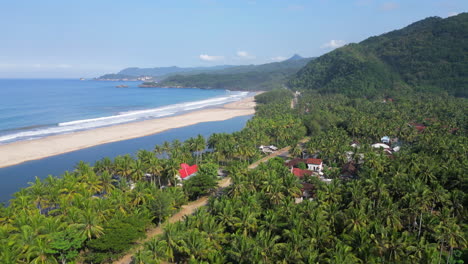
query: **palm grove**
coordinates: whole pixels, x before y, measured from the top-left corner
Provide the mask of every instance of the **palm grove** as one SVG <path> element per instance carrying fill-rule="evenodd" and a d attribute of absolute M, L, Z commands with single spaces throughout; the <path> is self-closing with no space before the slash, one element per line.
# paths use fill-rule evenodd
<path fill-rule="evenodd" d="M 324 66 L 327 59 L 319 58 L 313 61 L 290 82 L 291 89 L 303 89 L 295 106 L 291 108 L 292 93 L 288 90 L 275 90 L 257 96 L 256 113 L 243 130 L 230 134 L 214 134 L 207 139 L 200 136 L 181 142 L 176 140 L 155 147 L 153 152 L 141 151 L 134 157 L 127 155 L 113 159 L 104 158 L 93 165 L 78 162 L 75 171 L 33 182 L 31 186 L 18 192 L 6 207 L 0 209 L 0 263 L 67 263 L 72 262 L 101 263 L 115 260 L 138 239 L 145 236 L 145 230 L 164 221 L 188 201 L 210 193 L 215 189 L 218 168 L 223 168 L 234 183 L 211 198 L 208 205 L 183 221 L 166 226 L 164 234 L 148 242 L 134 257 L 134 263 L 158 263 L 164 261 L 188 263 L 457 263 L 466 256 L 467 218 L 466 203 L 467 177 L 466 99 L 453 97 L 460 94 L 451 88 L 463 84 L 463 73 L 457 82 L 420 82 L 416 88 L 409 82 L 397 81 L 405 88 L 379 89 L 382 83 L 367 79 L 361 83 L 356 81 L 361 74 L 351 75 L 332 66 L 324 76 L 332 76 L 336 83 L 325 83 L 321 72 L 317 75 L 306 69 Z M 296 178 L 284 164 L 284 160 L 277 158 L 250 171 L 246 166 L 261 157 L 258 145 L 274 144 L 280 147 L 291 146 L 290 157 L 300 156 L 303 151 L 322 159 L 326 163 L 325 175 L 333 180 L 327 184 L 314 177 Z M 385 135 L 398 138 L 402 149 L 390 155 L 369 146 Z M 176 174 L 181 162 L 200 164 L 200 172 L 178 188 Z M 300 196 L 303 182 L 314 185 L 313 199 L 295 203 L 295 198 Z M 354 175 L 343 177 L 342 167 L 352 161 L 356 169 Z M 370 96 L 363 97 L 362 83 L 374 84 Z M 347 78 L 357 82 L 340 90 L 334 87 Z M 450 19 L 466 19 L 466 13 Z M 298 144 L 306 136 L 310 137 L 306 144 Z M 449 83 L 448 92 L 443 91 L 443 83 Z M 358 141 L 359 149 L 350 145 Z M 425 84 L 431 92 L 422 91 Z M 416 129 L 416 124 L 425 129 Z"/>

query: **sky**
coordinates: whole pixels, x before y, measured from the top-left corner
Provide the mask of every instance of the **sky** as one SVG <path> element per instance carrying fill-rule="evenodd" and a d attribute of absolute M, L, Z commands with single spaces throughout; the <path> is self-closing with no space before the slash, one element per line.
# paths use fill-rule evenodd
<path fill-rule="evenodd" d="M 94 77 L 107 73 L 117 72 L 125 67 L 154 67 L 177 66 L 184 67 L 226 65 L 260 64 L 283 60 L 295 54 L 305 57 L 317 57 L 347 43 L 359 42 L 367 38 L 400 28 L 430 16 L 448 17 L 468 10 L 468 0 L 246 0 L 134 0 L 130 1 L 116 0 L 84 0 L 74 1 L 52 0 L 0 0 L 0 78 L 65 78 Z"/>

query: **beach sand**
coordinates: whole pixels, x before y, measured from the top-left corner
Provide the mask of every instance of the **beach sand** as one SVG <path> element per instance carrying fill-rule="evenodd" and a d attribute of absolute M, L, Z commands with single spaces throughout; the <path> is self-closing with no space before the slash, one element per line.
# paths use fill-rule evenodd
<path fill-rule="evenodd" d="M 253 96 L 215 108 L 205 109 L 174 116 L 156 119 L 99 128 L 67 134 L 57 135 L 34 140 L 14 142 L 9 144 L 0 145 L 0 168 L 18 164 L 27 161 L 39 159 L 69 152 L 102 144 L 135 138 L 146 136 L 162 132 L 171 129 L 192 125 L 203 122 L 221 121 L 240 116 L 251 115 L 255 113 L 255 104 Z"/>

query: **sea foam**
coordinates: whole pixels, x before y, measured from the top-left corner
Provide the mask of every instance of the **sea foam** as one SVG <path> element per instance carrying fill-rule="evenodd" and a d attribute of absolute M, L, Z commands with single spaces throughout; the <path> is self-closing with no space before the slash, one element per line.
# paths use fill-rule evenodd
<path fill-rule="evenodd" d="M 249 95 L 249 92 L 229 92 L 225 95 L 208 99 L 170 105 L 149 109 L 121 112 L 115 115 L 102 117 L 64 122 L 59 123 L 54 126 L 45 127 L 21 131 L 9 134 L 0 135 L 0 144 L 24 140 L 28 140 L 40 138 L 52 135 L 63 134 L 92 129 L 96 128 L 151 119 L 165 117 L 199 109 L 207 108 L 232 102 L 237 101 Z"/>

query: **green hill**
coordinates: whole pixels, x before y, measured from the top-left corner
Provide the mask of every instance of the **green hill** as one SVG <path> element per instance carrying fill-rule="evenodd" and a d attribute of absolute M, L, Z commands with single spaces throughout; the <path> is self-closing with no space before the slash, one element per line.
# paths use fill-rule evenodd
<path fill-rule="evenodd" d="M 402 29 L 393 31 L 376 37 L 371 37 L 357 44 L 350 44 L 326 54 L 311 62 L 297 73 L 295 77 L 289 81 L 288 86 L 297 89 L 312 89 L 324 93 L 342 93 L 354 96 L 371 96 L 379 94 L 389 95 L 410 90 L 422 91 L 445 92 L 452 95 L 466 97 L 468 93 L 468 13 L 464 13 L 444 19 L 437 17 L 431 17 L 412 24 Z"/>
<path fill-rule="evenodd" d="M 237 90 L 270 90 L 274 88 L 281 88 L 291 76 L 295 74 L 311 60 L 311 58 L 304 58 L 296 55 L 289 59 L 284 61 L 259 65 L 251 65 L 237 66 L 207 73 L 195 74 L 181 74 L 170 76 L 158 84 L 162 86 L 188 87 L 211 88 L 215 88 Z"/>

